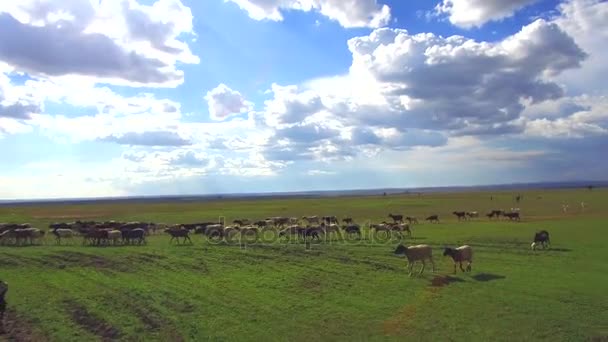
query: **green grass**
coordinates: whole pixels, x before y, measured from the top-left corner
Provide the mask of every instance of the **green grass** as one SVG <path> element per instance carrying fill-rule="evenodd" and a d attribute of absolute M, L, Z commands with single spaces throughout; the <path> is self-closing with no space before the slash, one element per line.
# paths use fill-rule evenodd
<path fill-rule="evenodd" d="M 360 222 L 385 220 L 389 212 L 425 217 L 436 212 L 442 217 L 442 224 L 422 224 L 414 227 L 414 239 L 404 242 L 432 244 L 438 271 L 413 278 L 406 277 L 406 261 L 391 254 L 397 242 L 363 241 L 314 243 L 307 249 L 304 244 L 280 242 L 252 245 L 242 248 L 235 244 L 213 244 L 196 235 L 193 246 L 170 246 L 166 235 L 150 237 L 148 245 L 102 248 L 80 246 L 80 240 L 69 246 L 57 246 L 48 238 L 46 245 L 20 248 L 0 246 L 0 278 L 10 283 L 8 334 L 0 335 L 0 339 L 28 338 L 32 340 L 75 341 L 116 338 L 135 341 L 220 340 L 355 340 L 502 341 L 553 340 L 574 341 L 608 338 L 608 250 L 605 246 L 608 192 L 598 189 L 593 191 L 571 190 L 524 192 L 524 201 L 516 206 L 511 192 L 495 193 L 491 202 L 489 193 L 464 193 L 375 197 L 240 201 L 232 200 L 196 203 L 42 205 L 34 206 L 0 207 L 0 222 L 29 222 L 43 228 L 50 222 L 83 219 L 141 220 L 171 223 L 214 220 L 218 217 L 259 219 L 269 216 L 336 215 L 353 217 Z M 475 222 L 458 223 L 449 213 L 454 210 L 487 210 L 520 206 L 524 220 L 520 223 L 490 222 L 484 217 Z M 442 245 L 472 244 L 475 254 L 472 274 L 451 275 L 452 261 L 441 256 Z M 542 228 L 550 230 L 553 246 L 547 251 L 530 251 L 530 244 L 534 231 Z M 570 203 L 572 212 L 563 215 L 560 203 Z M 583 200 L 590 206 L 584 214 L 576 205 Z"/>

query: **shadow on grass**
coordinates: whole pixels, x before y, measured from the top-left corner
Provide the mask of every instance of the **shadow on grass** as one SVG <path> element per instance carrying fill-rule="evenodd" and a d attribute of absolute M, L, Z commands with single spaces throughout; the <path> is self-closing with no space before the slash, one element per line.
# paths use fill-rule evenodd
<path fill-rule="evenodd" d="M 452 284 L 450 283 L 464 282 L 464 280 L 460 278 L 451 276 L 436 276 L 431 279 L 431 283 L 430 285 L 434 287 L 440 287 L 448 285 Z"/>
<path fill-rule="evenodd" d="M 472 277 L 474 280 L 482 282 L 486 282 L 495 280 L 499 280 L 507 278 L 505 276 L 487 273 L 481 273 L 473 276 Z"/>

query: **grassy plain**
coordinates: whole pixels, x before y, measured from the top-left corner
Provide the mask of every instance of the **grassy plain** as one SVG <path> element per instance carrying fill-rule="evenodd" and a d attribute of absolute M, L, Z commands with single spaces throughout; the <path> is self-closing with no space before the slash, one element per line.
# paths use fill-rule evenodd
<path fill-rule="evenodd" d="M 273 216 L 331 215 L 353 217 L 359 223 L 383 221 L 389 212 L 421 217 L 439 213 L 442 224 L 421 223 L 413 228 L 413 239 L 404 239 L 406 244 L 425 243 L 433 246 L 437 270 L 412 279 L 406 276 L 406 260 L 391 254 L 398 242 L 365 236 L 363 240 L 314 243 L 307 247 L 301 243 L 276 241 L 249 245 L 245 249 L 236 244 L 213 244 L 196 235 L 193 245 L 169 245 L 167 235 L 152 236 L 146 246 L 96 247 L 81 246 L 79 238 L 71 245 L 57 247 L 49 237 L 44 245 L 28 247 L 0 246 L 0 279 L 9 283 L 7 330 L 0 340 L 72 341 L 116 339 L 138 341 L 252 340 L 303 341 L 319 340 L 516 341 L 543 340 L 560 341 L 608 340 L 608 255 L 607 242 L 608 190 L 575 190 L 525 191 L 522 203 L 514 204 L 514 192 L 477 193 L 411 194 L 371 197 L 301 199 L 221 200 L 210 202 L 133 203 L 15 206 L 0 206 L 0 222 L 29 222 L 38 227 L 47 227 L 49 222 L 83 220 L 152 221 L 170 223 L 242 218 L 258 219 Z M 457 222 L 450 213 L 454 210 L 477 210 L 481 212 L 518 206 L 522 209 L 523 222 L 490 221 L 484 217 L 468 222 Z M 466 244 L 474 247 L 473 273 L 452 275 L 451 261 L 441 256 L 442 246 Z M 545 228 L 551 233 L 552 249 L 531 252 L 530 244 L 534 231 Z M 560 204 L 570 203 L 570 212 L 563 214 Z M 582 200 L 589 206 L 583 213 L 579 205 Z"/>

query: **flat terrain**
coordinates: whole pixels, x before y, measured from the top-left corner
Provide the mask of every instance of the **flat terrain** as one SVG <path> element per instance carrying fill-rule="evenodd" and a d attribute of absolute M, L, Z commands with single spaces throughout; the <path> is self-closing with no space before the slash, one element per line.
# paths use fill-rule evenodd
<path fill-rule="evenodd" d="M 241 218 L 260 219 L 270 216 L 329 215 L 352 216 L 359 223 L 386 221 L 389 212 L 422 217 L 439 213 L 442 224 L 422 223 L 413 227 L 413 238 L 404 240 L 404 244 L 432 244 L 437 268 L 435 274 L 428 269 L 422 277 L 407 277 L 405 259 L 392 254 L 398 242 L 365 233 L 363 240 L 311 243 L 268 241 L 240 247 L 238 243 L 212 243 L 197 235 L 193 245 L 169 245 L 169 237 L 162 234 L 150 237 L 147 246 L 85 247 L 77 237 L 72 245 L 58 246 L 48 237 L 44 245 L 27 247 L 0 246 L 0 279 L 9 283 L 7 330 L 0 340 L 79 341 L 120 339 L 137 341 L 226 340 L 265 340 L 300 341 L 325 340 L 502 341 L 546 340 L 561 341 L 608 340 L 608 191 L 601 189 L 535 191 L 523 192 L 523 202 L 514 204 L 515 192 L 397 195 L 373 197 L 238 201 L 232 200 L 198 203 L 178 203 L 51 205 L 0 207 L 0 222 L 28 222 L 45 229 L 49 222 L 83 220 L 113 220 L 182 223 Z M 484 217 L 468 222 L 456 222 L 452 210 L 479 210 L 482 214 L 492 209 L 507 209 L 521 207 L 522 222 L 490 221 Z M 452 261 L 441 255 L 443 246 L 472 245 L 476 254 L 472 273 L 452 275 Z M 534 231 L 546 228 L 551 234 L 552 248 L 544 251 L 529 250 Z M 562 213 L 561 204 L 570 203 L 570 212 Z M 584 213 L 579 206 L 582 200 L 588 205 Z"/>

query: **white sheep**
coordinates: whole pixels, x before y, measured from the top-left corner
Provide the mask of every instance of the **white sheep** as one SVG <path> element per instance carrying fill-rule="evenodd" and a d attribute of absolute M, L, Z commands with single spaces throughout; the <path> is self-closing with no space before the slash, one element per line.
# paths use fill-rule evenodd
<path fill-rule="evenodd" d="M 412 276 L 413 272 L 413 266 L 416 261 L 422 261 L 422 266 L 420 270 L 419 275 L 421 275 L 425 268 L 427 259 L 431 262 L 433 273 L 435 270 L 435 266 L 434 262 L 432 258 L 432 248 L 428 245 L 423 244 L 406 247 L 400 244 L 396 249 L 394 253 L 398 255 L 405 255 L 408 260 L 408 267 L 409 275 Z"/>

